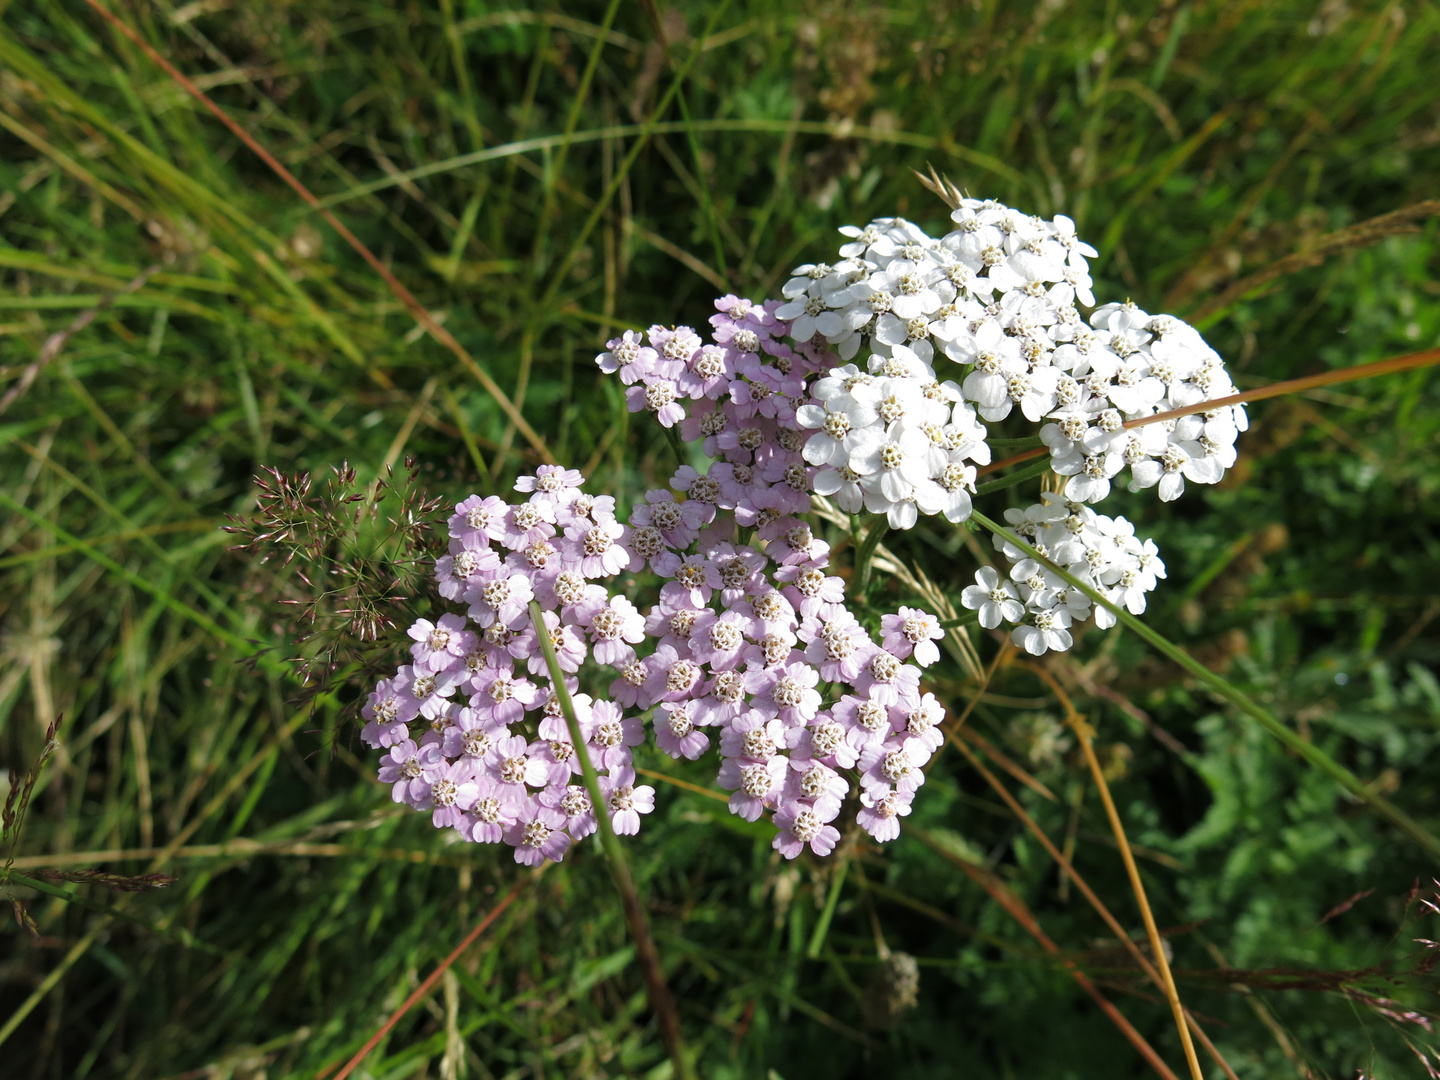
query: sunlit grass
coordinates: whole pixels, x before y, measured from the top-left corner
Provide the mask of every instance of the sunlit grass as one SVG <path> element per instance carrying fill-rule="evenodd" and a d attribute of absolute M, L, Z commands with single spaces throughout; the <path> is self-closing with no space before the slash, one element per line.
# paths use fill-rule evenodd
<path fill-rule="evenodd" d="M 413 455 L 433 496 L 499 490 L 538 459 L 493 399 L 295 194 L 82 3 L 0 6 L 0 394 L 19 384 L 52 335 L 95 311 L 1 414 L 0 762 L 23 772 L 56 721 L 61 749 L 37 785 L 16 868 L 93 866 L 179 877 L 166 891 L 117 898 L 92 885 L 68 885 L 165 933 L 15 886 L 41 933 L 5 936 L 0 1022 L 55 976 L 0 1051 L 16 1076 L 309 1075 L 350 1055 L 518 877 L 505 851 L 453 848 L 417 817 L 395 815 L 353 733 L 354 680 L 301 701 L 285 572 L 229 553 L 224 515 L 250 512 L 259 467 L 322 474 L 348 460 L 363 486 Z M 934 227 L 946 210 L 912 175 L 931 164 L 967 189 L 1043 214 L 1068 213 L 1099 247 L 1097 294 L 1183 315 L 1211 312 L 1207 335 L 1246 387 L 1440 344 L 1435 223 L 1419 213 L 1394 237 L 1338 231 L 1440 195 L 1440 90 L 1431 74 L 1440 15 L 1425 5 L 1026 6 L 821 5 L 785 14 L 755 3 L 621 8 L 607 31 L 605 4 L 497 11 L 481 4 L 325 3 L 114 7 L 333 209 L 520 408 L 553 454 L 629 504 L 670 471 L 671 450 L 590 364 L 598 344 L 624 326 L 704 318 L 720 284 L 759 298 L 847 223 L 899 212 Z M 1140 1060 L 1069 976 L 953 859 L 1001 880 L 1177 1070 L 1182 1060 L 1168 1010 L 990 788 L 954 754 L 934 768 L 914 818 L 927 837 L 858 853 L 817 958 L 806 956 L 831 885 L 824 864 L 774 862 L 768 836 L 696 790 L 664 784 L 654 825 L 626 845 L 702 1076 L 915 1075 L 1138 1076 Z M 1401 922 L 1412 881 L 1434 875 L 1433 859 L 1130 634 L 1114 632 L 1055 669 L 1090 720 L 1161 928 L 1171 927 L 1179 991 L 1240 1075 L 1417 1076 L 1424 1029 L 1383 1015 L 1342 985 L 1429 1009 L 1435 985 L 1401 962 L 1434 925 Z M 1141 500 L 1124 512 L 1157 536 L 1172 574 L 1144 618 L 1402 811 L 1436 828 L 1438 409 L 1433 376 L 1419 371 L 1257 406 L 1234 479 L 1172 511 Z M 453 1074 L 457 1031 L 471 1076 L 640 1075 L 665 1060 L 603 862 L 589 845 L 530 889 L 366 1063 L 372 1077 Z M 1128 884 L 1083 760 L 1046 732 L 1064 716 L 1044 682 L 1007 665 L 973 707 L 975 730 L 1055 799 L 1015 781 L 1016 797 L 1134 932 Z M 885 541 L 954 593 L 989 540 L 934 527 Z M 887 1032 L 864 1025 L 878 954 L 886 948 L 919 958 L 920 1003 Z M 1358 971 L 1390 962 L 1401 983 L 1313 974 L 1294 992 L 1255 970 Z M 975 687 L 958 662 L 936 669 L 936 691 L 960 704 Z M 705 790 L 714 776 L 658 757 L 643 764 Z M 1288 273 L 1226 293 L 1285 258 Z"/>

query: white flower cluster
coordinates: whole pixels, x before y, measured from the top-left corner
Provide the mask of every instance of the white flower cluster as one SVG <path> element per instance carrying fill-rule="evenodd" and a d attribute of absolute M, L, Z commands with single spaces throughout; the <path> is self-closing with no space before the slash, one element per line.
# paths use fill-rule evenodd
<path fill-rule="evenodd" d="M 1236 390 L 1220 358 L 1193 327 L 1170 315 L 1151 316 L 1130 302 L 1097 306 L 1088 261 L 1098 253 L 1077 237 L 1074 221 L 1062 215 L 1046 221 L 989 200 L 965 199 L 951 213 L 954 229 L 937 239 L 903 218 L 878 218 L 863 228 L 845 226 L 837 262 L 797 266 L 778 300 L 720 299 L 711 346 L 686 327 L 651 326 L 647 344 L 634 332 L 612 342 L 599 364 L 627 383 L 631 411 L 646 410 L 721 461 L 693 488 L 688 477 L 676 489 L 735 509 L 741 525 L 765 528 L 775 515 L 803 513 L 810 492 L 831 498 L 844 512 L 884 515 L 892 528 L 911 529 L 923 513 L 960 523 L 970 517 L 980 468 L 992 464 L 994 426 L 1007 421 L 1006 443 L 1046 451 L 1060 489 L 1013 522 L 1060 564 L 1137 613 L 1162 570 L 1152 542 L 1136 540 L 1129 522 L 1092 511 L 1128 466 L 1131 491 L 1156 487 L 1163 502 L 1180 497 L 1187 483 L 1217 483 L 1236 460 L 1235 440 L 1247 423 L 1243 405 L 1222 405 L 1179 418 L 1151 419 L 1232 396 Z M 1071 646 L 1070 625 L 1091 615 L 1089 599 L 1017 552 L 1011 552 L 1009 579 L 987 569 L 969 591 L 986 627 L 1016 623 L 1015 642 L 1034 654 Z M 1098 626 L 1114 625 L 1109 610 L 1094 611 Z M 1030 432 L 1007 430 L 1023 414 Z"/>
<path fill-rule="evenodd" d="M 937 381 L 931 364 L 906 345 L 894 345 L 887 356 L 871 355 L 868 374 L 849 363 L 811 385 L 810 402 L 797 409 L 796 424 L 815 431 L 802 450 L 806 461 L 819 468 L 811 483 L 814 492 L 834 497 L 844 511 L 884 514 L 893 528 L 912 528 L 920 514 L 943 514 L 954 523 L 969 518 L 976 470 L 971 462 L 988 465 L 991 457 L 985 430 L 955 383 Z"/>
<path fill-rule="evenodd" d="M 1131 491 L 1157 486 L 1161 500 L 1170 502 L 1183 493 L 1185 479 L 1204 484 L 1217 483 L 1236 460 L 1235 439 L 1248 424 L 1244 405 L 1233 405 L 1128 430 L 1124 422 L 1234 394 L 1236 390 L 1220 358 L 1193 327 L 1172 316 L 1151 316 L 1132 304 L 1107 304 L 1091 314 L 1091 327 L 1055 353 L 1074 350 L 1065 360 L 1070 370 L 1059 375 L 1055 408 L 1039 434 L 1051 452 L 1054 472 L 1070 477 L 1064 493 L 1076 501 L 1095 502 L 1108 496 L 1111 479 L 1127 465 L 1131 468 Z"/>
<path fill-rule="evenodd" d="M 1132 490 L 1156 486 L 1166 502 L 1179 496 L 1186 480 L 1214 484 L 1235 461 L 1234 436 L 1247 425 L 1243 406 L 1229 406 L 1191 417 L 1128 429 L 1125 423 L 1235 392 L 1221 361 L 1193 328 L 1173 316 L 1151 316 L 1129 303 L 1105 305 L 1084 321 L 1076 304 L 1095 305 L 1087 259 L 1097 252 L 1077 238 L 1070 218 L 1039 219 L 991 201 L 967 199 L 951 214 L 957 228 L 937 241 L 903 218 L 877 219 L 864 229 L 845 227 L 839 263 L 801 265 L 782 291 L 788 302 L 775 310 L 798 343 L 822 337 L 847 361 L 868 347 L 870 373 L 912 379 L 953 412 L 949 423 L 965 433 L 962 450 L 947 445 L 946 420 L 933 421 L 928 441 L 916 422 L 880 424 L 869 418 L 875 390 L 854 394 L 858 370 L 840 368 L 811 391 L 816 405 L 800 422 L 815 431 L 805 456 L 823 467 L 817 491 L 889 516 L 893 527 L 909 527 L 919 512 L 963 520 L 969 513 L 964 461 L 989 462 L 981 421 L 1001 422 L 1017 407 L 1040 431 L 1057 473 L 1070 478 L 1064 493 L 1074 501 L 1096 502 L 1108 496 L 1112 479 L 1129 465 Z M 936 382 L 937 352 L 967 370 L 957 394 L 952 382 Z"/>
<path fill-rule="evenodd" d="M 1007 509 L 1006 518 L 1012 532 L 1112 602 L 1138 615 L 1146 609 L 1146 596 L 1167 573 L 1153 540 L 1139 540 L 1129 520 L 1097 514 L 1087 505 L 1047 491 L 1040 502 L 1023 510 Z M 1005 623 L 1016 624 L 1011 637 L 1016 646 L 1033 655 L 1069 649 L 1073 643 L 1069 628 L 1091 615 L 1091 599 L 1011 543 L 997 540 L 997 547 L 1011 565 L 1008 580 L 1002 580 L 995 568 L 983 567 L 976 573 L 976 584 L 963 590 L 961 600 L 964 607 L 978 611 L 980 624 L 988 630 Z M 1096 626 L 1103 629 L 1114 626 L 1117 617 L 1103 606 L 1093 610 Z"/>

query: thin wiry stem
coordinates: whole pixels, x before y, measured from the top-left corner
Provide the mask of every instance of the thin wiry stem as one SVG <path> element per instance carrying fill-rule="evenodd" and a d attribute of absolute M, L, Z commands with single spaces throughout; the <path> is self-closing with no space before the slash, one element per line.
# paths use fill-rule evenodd
<path fill-rule="evenodd" d="M 1417 222 L 1424 218 L 1440 215 L 1440 200 L 1432 199 L 1413 204 L 1352 225 L 1322 237 L 1306 248 L 1279 259 L 1264 268 L 1237 281 L 1207 301 L 1188 318 L 1201 329 L 1217 320 L 1236 303 L 1278 278 L 1300 270 L 1320 265 L 1331 255 L 1371 245 L 1388 236 L 1418 232 Z"/>
<path fill-rule="evenodd" d="M 682 466 L 688 463 L 688 455 L 675 427 L 661 427 L 662 431 L 675 457 L 677 466 Z"/>
<path fill-rule="evenodd" d="M 687 75 L 705 49 L 705 43 L 728 4 L 728 0 L 720 0 L 713 5 L 706 25 L 686 60 L 677 68 L 671 84 L 659 101 L 587 219 L 572 239 L 569 250 L 558 266 L 538 306 L 543 309 L 553 301 L 567 278 L 579 252 L 628 177 L 631 168 L 647 144 L 662 115 L 680 89 Z"/>
<path fill-rule="evenodd" d="M 46 976 L 32 993 L 15 1011 L 0 1029 L 0 1044 L 4 1043 L 26 1018 L 45 998 L 70 969 L 89 949 L 104 928 L 103 921 L 97 923 L 87 934 L 76 943 L 57 966 Z M 6 1057 L 11 1057 L 8 1051 Z"/>
<path fill-rule="evenodd" d="M 1089 585 L 1079 579 L 1011 531 L 975 511 L 971 518 L 995 535 L 1007 541 L 1116 616 L 1119 621 L 1214 692 L 1253 719 L 1288 748 L 1329 776 L 1344 789 L 1364 802 L 1421 846 L 1433 857 L 1440 861 L 1440 839 L 1314 744 L 1301 737 L 1271 713 L 1222 676 L 1207 668 L 1188 653 Z M 1440 350 L 1434 350 L 1439 360 Z"/>
<path fill-rule="evenodd" d="M 1063 954 L 1056 943 L 1046 934 L 1022 899 L 1009 888 L 998 876 L 982 867 L 971 864 L 948 849 L 925 830 L 912 825 L 908 830 L 929 847 L 957 867 L 978 884 L 1049 953 L 1056 956 L 1072 977 L 1098 1005 L 1158 1075 L 1167 1080 L 1179 1080 L 1148 1042 L 1103 994 L 1073 960 Z"/>
<path fill-rule="evenodd" d="M 561 141 L 549 170 L 551 176 L 558 178 L 562 174 L 574 134 L 584 105 L 588 99 L 590 87 L 609 33 L 621 6 L 620 0 L 611 0 L 591 48 L 584 71 L 572 99 Z M 546 245 L 550 224 L 555 209 L 554 188 L 546 190 L 534 246 L 537 262 Z"/>
<path fill-rule="evenodd" d="M 1057 847 L 996 776 L 987 769 L 974 751 L 959 738 L 958 733 L 952 733 L 950 739 L 999 796 L 1046 849 L 1061 869 L 1076 885 L 1115 936 L 1129 951 L 1140 967 L 1157 986 L 1164 988 L 1162 977 L 1114 916 L 1074 868 L 1071 862 Z M 1202 1029 L 1189 1010 L 1183 1012 L 1188 1025 L 1226 1075 L 1227 1080 L 1239 1080 L 1233 1070 Z"/>
<path fill-rule="evenodd" d="M 1161 986 L 1169 1001 L 1193 1079 L 1203 1080 L 1186 1019 L 1188 1015 L 1178 996 L 1178 992 L 1133 854 L 1102 770 L 1093 750 L 1093 728 L 1075 708 L 1069 696 L 1050 672 L 1039 665 L 1026 663 L 1026 667 L 1034 672 L 1049 686 L 1066 713 L 1067 721 L 1077 735 L 1100 793 L 1134 893 L 1144 921 L 1161 979 Z"/>
<path fill-rule="evenodd" d="M 12 869 L 6 875 L 6 886 L 16 885 L 26 887 L 71 904 L 87 908 L 105 917 L 121 919 L 154 934 L 173 940 L 185 947 L 194 949 L 218 957 L 225 957 L 224 950 L 197 938 L 183 927 L 168 927 L 132 914 L 115 905 L 95 902 L 82 895 L 21 873 Z"/>
<path fill-rule="evenodd" d="M 1164 991 L 1169 1002 L 1193 1080 L 1204 1080 L 1202 1074 L 1185 1015 L 1164 949 L 1164 943 L 1160 935 L 1123 826 L 1092 744 L 1093 728 L 1073 708 L 1070 712 L 1070 723 L 1081 745 L 1093 777 L 1099 790 L 1138 905 L 1141 911 L 1156 964 L 1162 978 Z"/>
<path fill-rule="evenodd" d="M 649 931 L 646 915 L 621 844 L 613 828 L 598 774 L 589 756 L 585 739 L 538 602 L 531 600 L 529 606 L 531 622 L 537 636 L 555 694 L 565 719 L 596 818 L 598 835 L 622 903 L 622 907 L 636 950 L 636 958 L 646 982 L 649 999 L 676 1075 L 684 1080 L 690 1080 L 694 1075 L 684 1044 L 676 1008 L 667 988 L 659 955 Z"/>

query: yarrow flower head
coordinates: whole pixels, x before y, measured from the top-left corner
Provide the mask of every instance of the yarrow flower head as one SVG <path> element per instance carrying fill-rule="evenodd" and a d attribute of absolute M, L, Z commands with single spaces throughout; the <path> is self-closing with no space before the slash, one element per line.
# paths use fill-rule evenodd
<path fill-rule="evenodd" d="M 1002 422 L 1008 443 L 1028 423 L 1054 475 L 1039 503 L 1006 513 L 1007 523 L 1034 551 L 999 542 L 996 566 L 982 566 L 959 599 L 986 630 L 1008 625 L 1014 645 L 1031 656 L 1072 648 L 1083 625 L 1112 626 L 1115 617 L 1053 568 L 1137 615 L 1165 570 L 1153 542 L 1139 538 L 1129 521 L 1095 512 L 1118 482 L 1172 501 L 1190 484 L 1216 483 L 1235 462 L 1244 406 L 1207 404 L 1236 392 L 1219 356 L 1184 321 L 1116 302 L 1097 307 L 1087 260 L 1097 255 L 1064 216 L 1041 220 L 989 200 L 959 199 L 949 232 L 937 238 L 898 216 L 843 228 L 835 259 L 798 265 L 776 299 L 718 298 L 706 328 L 661 324 L 615 337 L 595 359 L 601 372 L 620 378 L 629 411 L 647 414 L 700 451 L 623 515 L 612 496 L 587 493 L 579 471 L 549 464 L 516 481 L 517 501 L 473 494 L 453 507 L 447 552 L 435 562 L 436 592 L 452 606 L 410 627 L 409 662 L 377 684 L 364 707 L 363 739 L 380 754 L 379 776 L 393 796 L 473 843 L 505 843 L 525 865 L 560 859 L 605 818 L 624 836 L 637 832 L 656 805 L 655 791 L 637 781 L 636 752 L 647 742 L 676 760 L 718 752 L 717 780 L 736 814 L 753 821 L 770 814 L 782 856 L 831 853 L 850 819 L 879 843 L 895 839 L 942 739 L 943 707 L 921 682 L 923 669 L 939 662 L 956 613 L 904 606 L 885 614 L 850 599 L 820 521 L 909 530 L 924 517 L 966 522 Z M 555 671 L 575 702 L 574 728 L 559 707 Z M 598 789 L 581 782 L 583 756 L 601 772 Z M 885 553 L 867 542 L 856 559 Z"/>

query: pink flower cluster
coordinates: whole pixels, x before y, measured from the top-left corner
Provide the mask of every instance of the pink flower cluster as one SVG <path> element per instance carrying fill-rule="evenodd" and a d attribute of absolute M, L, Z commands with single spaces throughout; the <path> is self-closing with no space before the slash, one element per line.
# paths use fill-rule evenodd
<path fill-rule="evenodd" d="M 801 452 L 810 433 L 795 418 L 814 378 L 829 371 L 834 357 L 819 343 L 783 343 L 793 326 L 775 315 L 779 305 L 728 296 L 718 299 L 708 345 L 692 328 L 652 326 L 644 339 L 633 330 L 609 342 L 596 363 L 628 384 L 629 410 L 650 412 L 713 460 L 706 473 L 682 465 L 670 483 L 686 500 L 653 490 L 631 516 L 631 550 L 668 582 L 646 621 L 647 632 L 659 642 L 645 669 L 632 668 L 633 704 L 656 709 L 657 745 L 673 756 L 697 757 L 710 743 L 700 728 L 720 728 L 721 786 L 733 791 L 731 810 L 752 821 L 769 808 L 780 831 L 774 846 L 789 858 L 808 844 L 818 854 L 829 854 L 840 835 L 832 824 L 855 778 L 860 794 L 859 824 L 879 840 L 893 839 L 924 776 L 922 768 L 943 739 L 936 727 L 945 714 L 932 695 L 919 693 L 919 668 L 937 660 L 942 629 L 932 616 L 908 607 L 883 618 L 879 647 L 844 602 L 843 580 L 825 573 L 830 550 L 799 516 L 810 510 L 813 473 Z M 754 530 L 755 546 L 736 548 L 730 541 L 735 525 Z M 821 680 L 840 691 L 837 701 L 822 709 Z M 611 692 L 623 701 L 632 691 L 618 681 Z"/>
<path fill-rule="evenodd" d="M 857 820 L 878 840 L 892 839 L 924 775 L 921 768 L 940 743 L 941 707 L 919 688 L 920 666 L 936 661 L 942 629 L 932 616 L 908 607 L 883 618 L 879 645 L 844 605 L 843 581 L 826 573 L 829 549 L 796 517 L 773 513 L 765 526 L 764 550 L 737 542 L 735 506 L 722 495 L 696 497 L 693 469 L 676 475 L 692 496 L 678 502 L 669 492 L 651 491 L 623 526 L 616 518 L 613 497 L 583 494 L 578 472 L 545 465 L 515 486 L 530 497 L 517 505 L 474 495 L 458 505 L 450 522 L 450 552 L 435 564 L 440 594 L 468 608 L 411 626 L 412 661 L 376 687 L 364 709 L 363 740 L 382 752 L 379 774 L 398 802 L 432 812 L 434 824 L 478 843 L 509 843 L 521 864 L 561 859 L 571 843 L 596 830 L 596 815 L 528 611 L 536 599 L 569 690 L 617 834 L 633 834 L 654 806 L 654 789 L 636 783 L 632 749 L 646 739 L 646 713 L 660 751 L 694 760 L 719 740 L 721 785 L 734 791 L 730 808 L 751 821 L 770 809 L 780 830 L 774 846 L 789 858 L 805 847 L 826 855 L 840 838 L 834 822 L 854 780 L 861 801 Z M 623 571 L 639 572 L 646 563 L 665 583 L 647 613 L 600 583 Z M 582 674 L 594 688 L 609 684 L 598 700 L 581 691 Z M 838 691 L 827 707 L 821 684 Z"/>
<path fill-rule="evenodd" d="M 832 359 L 823 343 L 788 345 L 779 340 L 790 332 L 791 324 L 775 318 L 776 301 L 759 304 L 731 295 L 716 300 L 717 314 L 711 317 L 713 342 L 705 343 L 692 328 L 652 326 L 644 337 L 632 330 L 607 343 L 609 349 L 596 358 L 600 368 L 628 383 L 627 402 L 631 412 L 651 412 L 664 427 L 677 427 L 683 441 L 700 443 L 706 456 L 716 461 L 704 476 L 686 465 L 671 483 L 691 500 L 730 510 L 743 528 L 759 527 L 766 541 L 779 534 L 769 527 L 776 519 L 809 511 L 810 472 L 801 451 L 809 434 L 796 423 L 796 409 L 805 402 L 808 378 L 828 370 Z"/>
<path fill-rule="evenodd" d="M 818 856 L 828 854 L 840 838 L 834 822 L 855 780 L 860 798 L 858 822 L 878 840 L 893 839 L 924 776 L 923 767 L 943 740 L 938 725 L 945 713 L 933 696 L 920 690 L 921 667 L 937 661 L 943 629 L 932 615 L 910 607 L 882 617 L 879 645 L 846 605 L 843 579 L 827 574 L 829 547 L 795 516 L 772 517 L 757 533 L 766 550 L 732 542 L 738 508 L 721 493 L 710 499 L 695 497 L 695 470 L 682 468 L 673 484 L 689 485 L 691 498 L 677 503 L 667 491 L 652 491 L 630 516 L 630 550 L 667 581 L 643 625 L 655 651 L 622 667 L 609 692 L 616 702 L 652 712 L 656 744 L 671 757 L 697 759 L 718 735 L 721 763 L 719 784 L 731 790 L 730 810 L 752 822 L 768 809 L 780 830 L 774 847 L 793 859 L 807 843 Z"/>
<path fill-rule="evenodd" d="M 634 658 L 633 643 L 643 640 L 643 619 L 627 599 L 612 595 L 594 579 L 609 578 L 632 565 L 625 527 L 614 518 L 614 498 L 583 495 L 578 471 L 544 466 L 515 485 L 530 498 L 513 506 L 496 497 L 472 496 L 459 504 L 449 522 L 450 553 L 436 561 L 436 575 L 441 596 L 469 606 L 465 615 L 447 613 L 410 627 L 412 662 L 378 684 L 364 709 L 363 740 L 384 752 L 378 774 L 398 802 L 432 812 L 435 827 L 456 829 L 468 841 L 511 844 L 518 862 L 533 865 L 562 858 L 571 843 L 596 830 L 595 808 L 581 780 L 581 766 L 549 677 L 528 607 L 532 598 L 541 604 L 545 626 L 577 708 L 581 728 L 617 833 L 633 834 L 654 806 L 654 789 L 636 784 L 631 748 L 644 740 L 643 723 L 610 700 L 595 701 L 580 692 L 576 673 L 589 654 L 603 664 L 626 664 Z"/>

